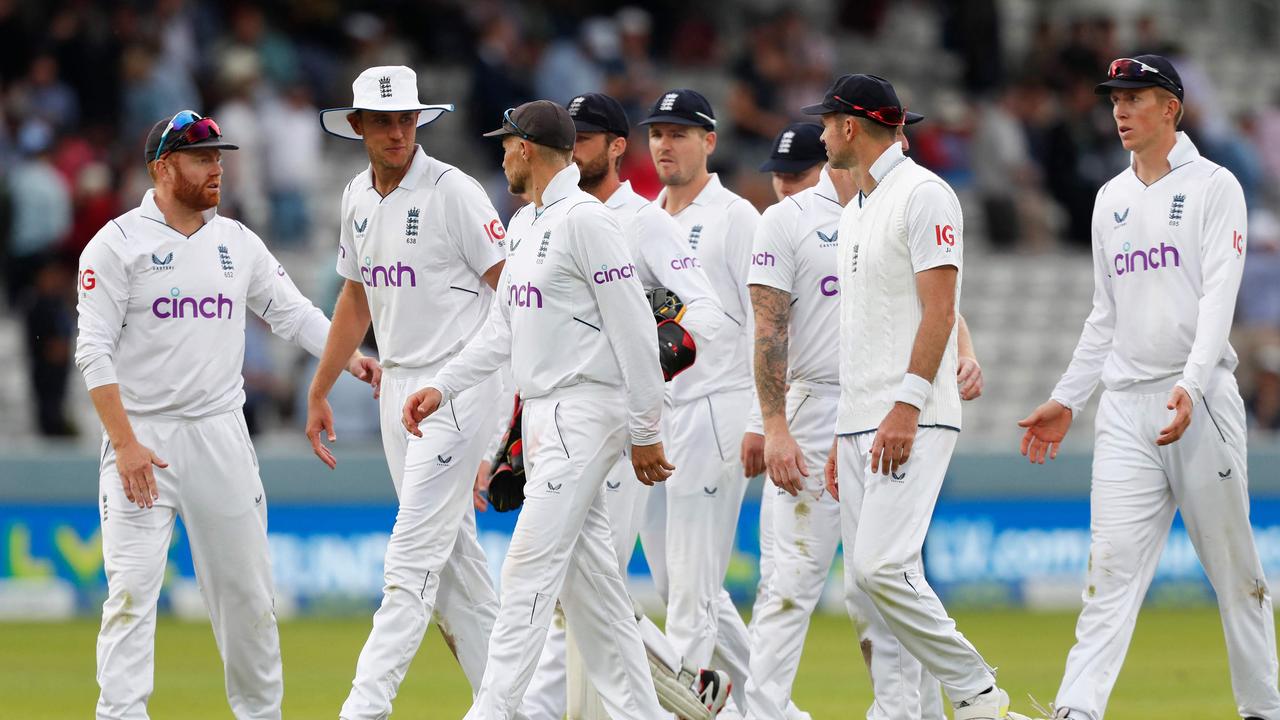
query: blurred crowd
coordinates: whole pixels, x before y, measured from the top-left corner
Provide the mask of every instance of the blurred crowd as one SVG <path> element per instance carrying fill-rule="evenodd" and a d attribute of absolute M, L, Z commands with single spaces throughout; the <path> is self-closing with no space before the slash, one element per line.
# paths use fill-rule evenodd
<path fill-rule="evenodd" d="M 998 0 L 814 3 L 681 3 L 671 0 L 632 5 L 567 1 L 537 4 L 491 0 L 360 3 L 350 0 L 229 3 L 204 0 L 0 2 L 0 254 L 4 264 L 4 313 L 22 326 L 39 434 L 57 436 L 78 431 L 64 408 L 74 347 L 74 277 L 78 253 L 101 226 L 137 203 L 146 185 L 140 147 L 150 125 L 186 107 L 212 115 L 243 150 L 226 154 L 222 212 L 247 222 L 277 251 L 330 256 L 336 192 L 334 153 L 353 151 L 322 135 L 317 109 L 349 104 L 351 80 L 366 66 L 403 63 L 417 68 L 427 100 L 458 103 L 448 143 L 428 150 L 486 181 L 497 206 L 512 209 L 497 175 L 501 149 L 478 138 L 508 108 L 538 97 L 565 103 L 582 90 L 602 90 L 620 99 L 635 121 L 664 89 L 695 82 L 716 104 L 722 132 L 713 167 L 736 190 L 763 208 L 773 201 L 767 178 L 756 171 L 774 137 L 803 104 L 819 99 L 835 74 L 864 69 L 842 66 L 857 48 L 883 41 L 907 13 L 937 57 L 925 72 L 892 79 L 928 121 L 911 129 L 911 151 L 918 161 L 944 175 L 965 199 L 971 237 L 993 252 L 1086 252 L 1093 200 L 1098 187 L 1126 164 L 1108 108 L 1092 91 L 1111 58 L 1147 51 L 1171 56 L 1184 78 L 1189 103 L 1183 125 L 1206 155 L 1235 172 L 1255 215 L 1236 335 L 1244 366 L 1242 381 L 1260 427 L 1280 428 L 1280 230 L 1274 208 L 1280 179 L 1280 106 L 1274 103 L 1237 115 L 1224 112 L 1208 71 L 1167 36 L 1155 15 L 1131 17 L 1045 15 L 1034 18 L 1023 53 L 1001 53 L 1009 26 Z M 296 412 L 299 373 L 272 365 L 263 327 L 251 327 L 245 369 L 252 413 L 270 422 Z M 622 173 L 650 198 L 660 189 L 643 142 L 633 142 Z"/>

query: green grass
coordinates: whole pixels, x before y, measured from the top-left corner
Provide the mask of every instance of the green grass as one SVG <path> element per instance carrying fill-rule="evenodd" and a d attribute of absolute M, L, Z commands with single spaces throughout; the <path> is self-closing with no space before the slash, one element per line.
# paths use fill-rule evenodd
<path fill-rule="evenodd" d="M 1141 616 L 1133 644 L 1109 706 L 1107 720 L 1148 720 L 1156 717 L 1235 718 L 1219 621 L 1213 610 L 1147 610 Z M 35 720 L 91 717 L 97 691 L 94 676 L 95 620 L 54 624 L 0 624 L 0 716 L 17 720 Z M 992 664 L 1000 666 L 1000 682 L 1011 694 L 1014 709 L 1028 711 L 1027 692 L 1046 702 L 1052 700 L 1073 635 L 1074 615 L 993 611 L 957 613 L 957 624 Z M 281 625 L 286 688 L 285 718 L 334 718 L 346 695 L 356 659 L 369 627 L 368 618 L 288 621 Z M 162 620 L 158 629 L 155 691 L 150 704 L 151 717 L 191 720 L 231 717 L 224 697 L 220 663 L 208 625 Z M 849 621 L 840 615 L 814 618 L 794 694 L 797 703 L 818 719 L 861 717 L 871 697 L 867 676 Z M 425 642 L 397 698 L 394 718 L 461 718 L 469 704 L 469 688 L 434 628 Z"/>

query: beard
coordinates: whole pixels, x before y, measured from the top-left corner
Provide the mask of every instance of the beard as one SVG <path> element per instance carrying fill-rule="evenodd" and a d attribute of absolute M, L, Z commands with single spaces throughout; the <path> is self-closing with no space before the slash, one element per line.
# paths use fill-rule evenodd
<path fill-rule="evenodd" d="M 580 175 L 579 188 L 585 191 L 599 186 L 608 175 L 610 167 L 610 162 L 607 152 L 603 152 L 579 164 Z"/>
<path fill-rule="evenodd" d="M 512 195 L 521 196 L 525 194 L 527 190 L 529 175 L 527 170 L 522 172 L 518 170 L 513 169 L 506 174 L 509 187 L 509 191 Z"/>
<path fill-rule="evenodd" d="M 177 202 L 191 209 L 201 212 L 217 206 L 220 200 L 220 185 L 218 190 L 211 190 L 206 187 L 208 180 L 204 183 L 195 183 L 188 180 L 177 172 L 173 192 L 174 197 Z"/>

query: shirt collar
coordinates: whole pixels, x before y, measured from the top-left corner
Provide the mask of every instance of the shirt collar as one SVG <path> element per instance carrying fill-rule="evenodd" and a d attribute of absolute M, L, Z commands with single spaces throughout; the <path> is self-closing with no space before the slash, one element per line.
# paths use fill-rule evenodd
<path fill-rule="evenodd" d="M 552 204 L 567 197 L 578 189 L 578 185 L 580 178 L 580 172 L 576 164 L 571 162 L 554 176 L 542 193 L 542 210 Z"/>
<path fill-rule="evenodd" d="M 411 191 L 415 189 L 422 178 L 426 175 L 431 160 L 420 145 L 415 145 L 415 151 L 409 169 L 397 186 Z M 375 177 L 371 165 L 368 169 L 370 189 L 375 189 Z"/>
<path fill-rule="evenodd" d="M 149 189 L 145 193 L 140 205 L 140 211 L 143 216 L 167 225 L 168 224 L 162 212 L 159 208 L 155 200 L 155 189 Z M 217 214 L 216 206 L 201 212 L 201 216 L 206 224 L 210 222 Z"/>
<path fill-rule="evenodd" d="M 630 180 L 620 182 L 619 186 L 604 204 L 611 209 L 618 209 L 623 207 L 635 197 L 639 195 L 632 189 Z"/>
<path fill-rule="evenodd" d="M 814 188 L 815 193 L 832 199 L 838 201 L 838 194 L 833 181 L 830 175 L 830 166 L 825 163 L 821 170 L 818 182 Z"/>
<path fill-rule="evenodd" d="M 696 205 L 705 207 L 713 204 L 717 196 L 724 191 L 723 185 L 719 179 L 718 173 L 709 173 L 709 180 L 703 188 L 690 204 L 690 206 Z M 660 207 L 664 205 L 668 189 L 664 188 L 660 193 L 656 201 L 655 201 Z"/>
<path fill-rule="evenodd" d="M 883 181 L 884 177 L 899 163 L 905 159 L 900 142 L 893 142 L 871 166 L 868 171 L 877 184 Z"/>
<path fill-rule="evenodd" d="M 1176 135 L 1176 141 L 1167 158 L 1171 169 L 1178 167 L 1200 157 L 1198 149 L 1185 132 L 1179 131 Z M 1136 156 L 1131 152 L 1130 167 L 1132 167 Z"/>

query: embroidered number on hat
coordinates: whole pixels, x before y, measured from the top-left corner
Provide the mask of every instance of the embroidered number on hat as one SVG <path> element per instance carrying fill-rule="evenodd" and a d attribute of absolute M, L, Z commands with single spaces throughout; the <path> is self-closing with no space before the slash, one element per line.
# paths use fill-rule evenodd
<path fill-rule="evenodd" d="M 674 110 L 674 105 L 679 96 L 679 93 L 667 93 L 662 99 L 659 106 L 659 111 L 668 112 Z"/>
<path fill-rule="evenodd" d="M 379 87 L 380 97 L 384 99 L 389 98 L 392 96 L 391 80 L 389 76 L 384 76 L 378 79 Z"/>

